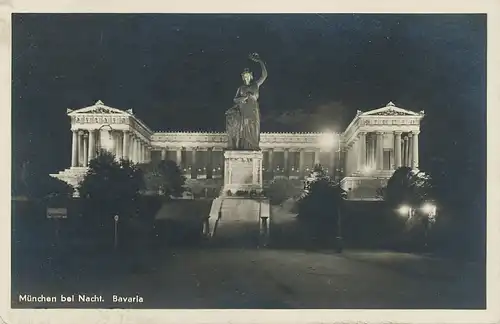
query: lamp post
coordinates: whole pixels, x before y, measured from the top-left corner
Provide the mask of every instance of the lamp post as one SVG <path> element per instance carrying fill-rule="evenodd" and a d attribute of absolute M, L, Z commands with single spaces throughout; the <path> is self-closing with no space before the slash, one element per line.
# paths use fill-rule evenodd
<path fill-rule="evenodd" d="M 424 248 L 427 249 L 428 247 L 428 233 L 430 229 L 430 228 L 435 221 L 436 211 L 436 207 L 433 203 L 427 202 L 422 205 L 422 210 L 425 215 L 424 222 Z"/>
<path fill-rule="evenodd" d="M 120 216 L 116 215 L 114 217 L 114 248 L 116 251 L 118 244 L 118 233 L 117 228 L 118 230 L 118 223 L 119 217 Z"/>
<path fill-rule="evenodd" d="M 341 133 L 327 132 L 323 137 L 321 141 L 322 146 L 328 149 L 331 153 L 336 143 L 337 149 L 337 156 L 336 171 L 333 175 L 335 179 L 337 187 L 338 192 L 337 211 L 337 221 L 336 228 L 337 226 L 336 241 L 336 252 L 341 254 L 343 249 L 342 228 L 342 213 L 341 205 L 344 198 L 343 198 L 340 186 L 341 174 L 341 166 L 340 168 L 341 160 Z"/>
<path fill-rule="evenodd" d="M 337 153 L 338 151 L 337 160 L 338 169 L 337 176 L 337 184 L 339 192 L 339 200 L 337 206 L 337 226 L 336 249 L 338 253 L 342 253 L 343 248 L 342 231 L 342 223 L 341 204 L 343 200 L 340 183 L 341 177 L 341 148 L 340 133 L 337 133 Z"/>

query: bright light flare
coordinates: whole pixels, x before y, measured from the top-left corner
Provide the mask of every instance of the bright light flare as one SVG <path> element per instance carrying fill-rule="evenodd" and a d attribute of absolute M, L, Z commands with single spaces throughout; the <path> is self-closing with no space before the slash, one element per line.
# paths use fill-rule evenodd
<path fill-rule="evenodd" d="M 422 209 L 423 212 L 429 215 L 435 215 L 436 213 L 436 206 L 433 204 L 428 202 L 424 204 L 421 209 Z"/>
<path fill-rule="evenodd" d="M 399 214 L 403 216 L 407 216 L 409 214 L 411 207 L 407 205 L 403 205 L 398 208 L 398 210 Z"/>
<path fill-rule="evenodd" d="M 334 133 L 329 132 L 327 133 L 323 133 L 319 139 L 319 144 L 324 148 L 331 148 L 335 145 L 336 139 L 336 137 Z"/>

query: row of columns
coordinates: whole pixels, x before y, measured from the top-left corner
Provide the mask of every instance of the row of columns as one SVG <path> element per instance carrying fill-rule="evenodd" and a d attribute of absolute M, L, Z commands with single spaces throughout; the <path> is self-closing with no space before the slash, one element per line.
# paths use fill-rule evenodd
<path fill-rule="evenodd" d="M 347 153 L 347 157 L 346 166 L 349 174 L 353 171 L 361 171 L 368 167 L 374 170 L 384 170 L 384 132 L 376 132 L 372 133 L 360 132 L 356 140 L 352 142 L 346 149 Z M 418 139 L 419 131 L 404 133 L 400 131 L 393 131 L 394 142 L 392 146 L 393 152 L 393 162 L 388 169 L 396 169 L 402 166 L 406 166 L 415 169 L 419 167 L 419 148 Z"/>
<path fill-rule="evenodd" d="M 71 167 L 87 167 L 90 160 L 95 158 L 99 150 L 105 149 L 113 153 L 117 159 L 129 159 L 135 163 L 148 163 L 151 159 L 151 147 L 137 135 L 128 131 L 111 131 L 110 130 L 72 130 L 72 148 Z"/>
<path fill-rule="evenodd" d="M 207 162 L 205 166 L 206 173 L 206 177 L 210 179 L 213 178 L 213 172 L 214 174 L 213 165 L 213 156 L 214 148 L 210 147 L 203 150 L 200 150 L 196 148 L 191 148 L 191 150 L 187 150 L 184 148 L 175 148 L 176 156 L 175 161 L 180 168 L 185 168 L 185 163 L 182 159 L 182 155 L 183 151 L 186 152 L 190 152 L 191 156 L 191 163 L 192 165 L 190 170 L 186 170 L 190 173 L 191 178 L 196 179 L 198 175 L 197 160 L 197 152 L 202 151 L 207 152 Z M 161 151 L 161 160 L 167 160 L 167 148 L 163 148 Z M 223 167 L 223 162 L 220 166 Z"/>
<path fill-rule="evenodd" d="M 196 148 L 191 148 L 186 150 L 187 154 L 191 154 L 191 163 L 192 165 L 191 170 L 186 170 L 192 178 L 196 179 L 198 170 L 196 166 L 197 154 L 200 150 Z M 287 177 L 291 176 L 291 169 L 289 164 L 290 154 L 290 149 L 286 148 L 281 150 L 278 152 L 283 152 L 284 162 L 283 171 L 283 175 Z M 207 178 L 212 178 L 213 168 L 213 161 L 212 157 L 213 151 L 213 147 L 202 150 L 207 152 L 207 164 L 205 167 L 207 171 L 206 174 Z M 266 173 L 270 173 L 274 175 L 274 160 L 273 156 L 275 152 L 274 148 L 263 151 L 268 153 L 267 165 L 262 166 L 264 167 Z M 305 166 L 305 153 L 311 151 L 304 149 L 299 149 L 299 158 L 298 175 L 302 177 L 306 174 Z M 328 163 L 324 166 L 333 172 L 336 158 L 337 160 L 336 151 L 331 151 Z M 175 162 L 183 169 L 184 165 L 182 159 L 182 152 L 186 149 L 182 148 L 175 148 L 176 154 Z M 320 150 L 318 149 L 313 151 L 314 154 L 313 163 L 315 165 L 320 163 Z M 161 160 L 167 160 L 167 148 L 163 148 L 161 151 Z"/>
<path fill-rule="evenodd" d="M 298 171 L 300 177 L 304 176 L 306 172 L 305 167 L 305 153 L 308 152 L 306 149 L 298 149 L 299 157 L 299 162 Z M 282 150 L 279 150 L 283 152 L 284 160 L 283 172 L 285 177 L 289 177 L 291 175 L 289 161 L 289 157 L 290 149 L 286 148 Z M 273 174 L 275 170 L 274 169 L 274 162 L 273 157 L 275 150 L 271 148 L 267 150 L 268 154 L 268 158 L 267 165 L 265 168 L 267 172 Z M 330 151 L 330 156 L 329 160 L 326 165 L 322 166 L 329 169 L 333 173 L 335 162 L 335 151 Z M 317 149 L 313 151 L 313 165 L 320 164 L 320 151 L 321 150 Z"/>

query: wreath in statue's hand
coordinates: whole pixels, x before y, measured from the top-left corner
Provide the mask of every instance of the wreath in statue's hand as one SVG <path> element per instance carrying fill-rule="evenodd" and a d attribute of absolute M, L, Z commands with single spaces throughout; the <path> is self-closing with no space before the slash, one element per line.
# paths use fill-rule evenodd
<path fill-rule="evenodd" d="M 260 62 L 261 60 L 261 59 L 258 53 L 252 53 L 249 55 L 249 59 L 250 59 L 255 62 Z"/>

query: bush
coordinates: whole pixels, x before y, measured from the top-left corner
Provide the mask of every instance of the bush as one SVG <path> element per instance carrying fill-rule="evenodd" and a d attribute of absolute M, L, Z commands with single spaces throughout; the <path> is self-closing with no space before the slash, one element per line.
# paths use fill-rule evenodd
<path fill-rule="evenodd" d="M 269 198 L 272 205 L 279 205 L 288 199 L 294 197 L 298 195 L 302 192 L 302 189 L 294 186 L 292 182 L 286 179 L 276 179 L 271 182 L 266 193 Z"/>
<path fill-rule="evenodd" d="M 140 165 L 140 169 L 143 171 L 146 191 L 157 192 L 161 192 L 163 196 L 171 197 L 169 196 L 180 197 L 184 191 L 184 187 L 186 178 L 182 174 L 180 169 L 174 161 L 169 160 L 163 161 L 163 160 L 157 163 L 151 163 Z"/>
<path fill-rule="evenodd" d="M 346 193 L 339 185 L 334 183 L 332 179 L 322 170 L 317 169 L 311 177 L 306 188 L 305 193 L 297 202 L 299 220 L 309 229 L 311 238 L 329 244 L 332 238 L 335 238 L 337 230 L 337 222 L 340 212 L 343 207 L 343 202 L 346 197 Z"/>
<path fill-rule="evenodd" d="M 110 153 L 106 151 L 101 151 L 97 157 L 89 162 L 89 168 L 78 188 L 80 196 L 91 209 L 95 210 L 97 216 L 109 217 L 117 214 L 125 216 L 132 216 L 135 203 L 144 187 L 144 183 L 142 171 L 134 164 L 128 160 L 124 160 L 116 161 L 114 156 Z"/>

